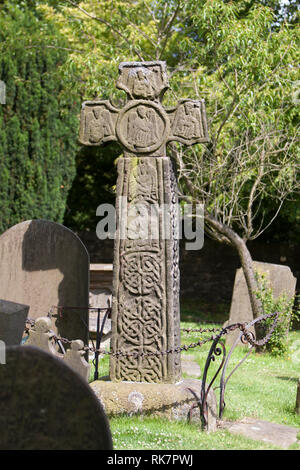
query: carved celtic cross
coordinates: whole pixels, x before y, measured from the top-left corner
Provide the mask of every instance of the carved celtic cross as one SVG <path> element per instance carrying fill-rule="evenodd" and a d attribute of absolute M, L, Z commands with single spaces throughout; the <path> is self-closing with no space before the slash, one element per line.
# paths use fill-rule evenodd
<path fill-rule="evenodd" d="M 110 378 L 114 381 L 128 381 L 173 383 L 181 379 L 180 353 L 166 354 L 153 354 L 178 348 L 180 344 L 179 281 L 179 242 L 177 234 L 178 219 L 177 206 L 177 183 L 172 161 L 166 155 L 166 144 L 173 140 L 189 145 L 208 141 L 204 100 L 182 99 L 173 109 L 164 109 L 161 103 L 164 93 L 169 88 L 165 62 L 120 63 L 117 87 L 127 92 L 128 102 L 120 111 L 107 100 L 87 101 L 83 103 L 81 115 L 80 140 L 81 144 L 96 146 L 109 141 L 119 141 L 124 151 L 124 158 L 119 159 L 116 208 L 118 221 L 127 217 L 129 221 L 125 230 L 126 236 L 121 236 L 121 228 L 119 223 L 115 240 L 111 352 L 123 352 L 125 355 L 111 355 Z M 149 236 L 148 225 L 155 226 L 156 236 Z M 145 237 L 136 237 L 136 230 L 142 228 L 146 233 Z M 131 209 L 138 206 L 131 218 Z M 167 211 L 160 208 L 167 207 Z"/>
<path fill-rule="evenodd" d="M 80 137 L 80 142 L 85 145 L 99 145 L 108 141 L 118 141 L 124 149 L 124 155 L 166 156 L 166 144 L 171 141 L 178 141 L 188 145 L 208 141 L 207 129 L 204 100 L 195 100 L 185 99 L 181 100 L 175 109 L 165 110 L 161 104 L 162 97 L 168 88 L 168 80 L 165 62 L 144 62 L 142 63 L 121 63 L 119 67 L 120 76 L 117 84 L 118 88 L 126 91 L 129 100 L 125 107 L 120 110 L 111 105 L 108 100 L 97 100 L 84 102 L 82 107 Z"/>

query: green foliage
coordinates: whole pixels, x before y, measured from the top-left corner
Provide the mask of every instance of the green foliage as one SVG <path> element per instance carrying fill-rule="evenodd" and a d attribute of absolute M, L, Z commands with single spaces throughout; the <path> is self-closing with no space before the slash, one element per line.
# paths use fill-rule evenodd
<path fill-rule="evenodd" d="M 283 356 L 287 354 L 288 350 L 288 334 L 293 324 L 294 320 L 296 320 L 299 315 L 299 311 L 295 310 L 294 306 L 295 304 L 295 297 L 288 298 L 285 293 L 275 299 L 273 293 L 273 289 L 269 286 L 265 273 L 260 274 L 256 273 L 257 280 L 259 285 L 259 289 L 256 293 L 257 298 L 261 301 L 263 312 L 265 314 L 269 314 L 279 312 L 280 314 L 278 323 L 270 339 L 264 347 L 264 350 L 269 352 L 274 356 Z M 275 320 L 271 317 L 264 321 L 264 324 L 262 328 L 262 334 L 265 336 Z"/>
<path fill-rule="evenodd" d="M 103 203 L 115 204 L 115 188 L 117 177 L 115 161 L 121 152 L 120 147 L 116 144 L 110 144 L 109 146 L 103 147 L 82 147 L 78 153 L 76 162 L 77 172 L 71 189 L 68 196 L 64 221 L 65 226 L 76 228 L 78 230 L 84 230 L 97 227 L 96 226 L 100 219 L 96 216 L 96 210 L 99 205 Z"/>
<path fill-rule="evenodd" d="M 118 64 L 122 61 L 147 60 L 166 60 L 169 69 L 171 90 L 166 93 L 164 102 L 166 106 L 174 106 L 180 98 L 205 98 L 209 120 L 210 146 L 197 145 L 190 150 L 177 145 L 195 189 L 193 196 L 206 204 L 206 208 L 217 218 L 231 227 L 247 240 L 260 235 L 276 216 L 283 200 L 289 200 L 289 213 L 296 213 L 300 158 L 296 137 L 299 124 L 299 111 L 293 99 L 298 78 L 298 35 L 296 25 L 297 9 L 293 1 L 284 8 L 275 0 L 258 1 L 242 0 L 235 1 L 161 0 L 94 0 L 53 2 L 39 1 L 39 10 L 55 23 L 68 41 L 70 53 L 65 69 L 69 90 L 76 88 L 84 100 L 95 97 L 110 98 L 116 106 L 123 106 L 125 98 L 124 93 L 116 90 L 115 85 L 118 75 Z M 89 193 L 93 176 L 88 162 L 86 170 L 90 174 Z M 94 223 L 82 213 L 87 228 Z M 100 157 L 94 163 L 101 166 Z M 82 195 L 87 188 L 83 185 L 81 189 Z M 94 188 L 100 183 L 94 179 Z M 74 215 L 75 226 L 78 217 Z"/>
<path fill-rule="evenodd" d="M 15 224 L 28 219 L 39 218 L 62 222 L 65 210 L 65 202 L 75 174 L 75 166 L 78 103 L 75 102 L 74 94 L 65 92 L 65 85 L 61 69 L 67 58 L 66 42 L 52 22 L 47 20 L 30 3 L 9 1 L 0 8 L 0 79 L 6 83 L 6 105 L 0 105 L 0 198 L 1 202 L 0 233 Z"/>

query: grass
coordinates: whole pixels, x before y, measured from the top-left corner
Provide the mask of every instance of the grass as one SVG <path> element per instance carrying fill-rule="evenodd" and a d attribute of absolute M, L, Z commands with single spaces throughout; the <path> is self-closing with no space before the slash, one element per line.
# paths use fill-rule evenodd
<path fill-rule="evenodd" d="M 268 353 L 257 353 L 253 352 L 231 377 L 227 384 L 225 398 L 226 405 L 223 419 L 238 420 L 246 416 L 292 426 L 300 426 L 300 416 L 294 413 L 295 405 L 297 384 L 300 374 L 300 357 L 297 359 L 297 346 L 300 350 L 300 331 L 292 331 L 289 335 L 289 355 L 285 357 L 274 357 Z M 209 344 L 194 350 L 193 355 L 203 372 L 208 352 Z M 233 367 L 245 356 L 246 347 L 238 347 L 233 354 L 227 370 L 229 374 Z M 193 341 L 197 339 L 197 336 L 183 335 L 182 340 L 186 343 L 188 338 Z M 209 376 L 211 378 L 217 366 L 212 366 Z"/>
<path fill-rule="evenodd" d="M 111 419 L 110 422 L 115 450 L 222 450 L 226 449 L 245 450 L 271 450 L 277 448 L 267 444 L 231 434 L 227 431 L 219 431 L 209 434 L 201 432 L 198 425 L 179 422 L 171 422 L 161 419 L 157 419 L 146 417 L 121 417 Z"/>
<path fill-rule="evenodd" d="M 246 417 L 250 417 L 300 428 L 300 416 L 295 413 L 295 407 L 297 383 L 300 376 L 300 330 L 289 332 L 289 354 L 285 357 L 274 357 L 268 353 L 261 354 L 253 352 L 232 376 L 227 384 L 225 398 L 226 405 L 223 419 L 236 421 Z M 156 418 L 136 416 L 122 416 L 110 420 L 115 450 L 139 450 L 143 449 L 158 450 L 198 450 L 215 449 L 254 450 L 275 449 L 275 446 L 231 434 L 225 430 L 219 430 L 210 434 L 200 432 L 200 425 L 181 422 L 171 422 Z M 195 320 L 193 313 L 193 306 L 185 306 L 184 315 L 185 320 L 181 324 L 181 328 L 220 327 L 220 323 L 207 325 L 208 318 L 200 312 L 199 317 Z M 199 348 L 191 349 L 181 354 L 193 355 L 203 372 L 211 342 Z M 246 347 L 237 347 L 231 359 L 228 372 L 245 356 Z M 182 344 L 189 344 L 200 339 L 199 333 L 182 333 Z M 109 367 L 109 357 L 100 358 L 100 365 L 99 376 L 108 375 Z M 218 366 L 218 358 L 209 370 L 209 379 L 213 376 Z M 222 319 L 222 311 L 219 312 L 218 320 Z M 300 449 L 297 443 L 291 448 Z M 202 334 L 202 339 L 209 336 Z M 213 386 L 218 386 L 217 380 Z M 218 399 L 218 389 L 215 390 Z"/>

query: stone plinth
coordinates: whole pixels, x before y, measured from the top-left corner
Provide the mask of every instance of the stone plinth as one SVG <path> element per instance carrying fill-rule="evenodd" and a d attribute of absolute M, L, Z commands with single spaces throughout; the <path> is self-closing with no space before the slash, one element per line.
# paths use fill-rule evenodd
<path fill-rule="evenodd" d="M 188 421 L 190 411 L 191 413 L 191 420 L 197 422 L 201 423 L 199 408 L 195 403 L 195 398 L 188 390 L 190 387 L 199 397 L 201 388 L 201 380 L 193 379 L 185 379 L 175 384 L 156 384 L 137 382 L 125 382 L 117 383 L 101 380 L 90 383 L 92 389 L 100 401 L 108 417 L 118 416 L 122 414 L 152 416 L 174 420 Z M 208 401 L 208 431 L 212 431 L 216 430 L 217 422 L 217 407 L 216 398 L 214 392 L 210 390 Z"/>

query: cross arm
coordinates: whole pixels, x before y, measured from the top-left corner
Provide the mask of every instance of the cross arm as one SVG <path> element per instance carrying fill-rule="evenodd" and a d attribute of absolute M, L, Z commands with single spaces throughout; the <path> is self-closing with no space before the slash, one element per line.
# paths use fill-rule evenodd
<path fill-rule="evenodd" d="M 92 101 L 85 101 L 82 106 L 80 121 L 80 133 L 79 140 L 82 145 L 97 146 L 109 141 L 117 141 L 116 130 L 116 122 L 119 114 L 119 110 L 112 106 L 108 100 L 96 100 Z"/>

